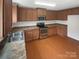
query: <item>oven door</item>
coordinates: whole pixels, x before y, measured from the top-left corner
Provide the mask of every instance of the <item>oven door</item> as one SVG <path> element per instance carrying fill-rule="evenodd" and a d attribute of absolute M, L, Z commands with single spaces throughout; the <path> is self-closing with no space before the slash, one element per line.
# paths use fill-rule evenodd
<path fill-rule="evenodd" d="M 48 36 L 48 28 L 41 28 L 40 31 L 40 38 L 47 38 Z"/>
<path fill-rule="evenodd" d="M 48 33 L 48 29 L 46 28 L 42 28 L 44 29 L 40 29 L 40 33 L 43 34 Z"/>

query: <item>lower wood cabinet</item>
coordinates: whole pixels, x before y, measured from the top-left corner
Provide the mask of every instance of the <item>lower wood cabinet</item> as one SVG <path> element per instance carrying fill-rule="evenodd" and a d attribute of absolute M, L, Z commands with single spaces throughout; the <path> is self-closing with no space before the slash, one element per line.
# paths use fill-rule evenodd
<path fill-rule="evenodd" d="M 67 36 L 67 26 L 65 25 L 58 25 L 57 28 L 57 34 L 63 37 Z"/>
<path fill-rule="evenodd" d="M 66 37 L 67 35 L 67 25 L 63 25 L 59 24 L 55 26 L 53 25 L 50 27 L 48 27 L 48 36 L 59 35 L 63 37 Z"/>
<path fill-rule="evenodd" d="M 51 26 L 53 27 L 48 27 L 48 36 L 56 35 L 57 33 L 56 34 L 57 30 L 56 32 L 56 26 Z"/>
<path fill-rule="evenodd" d="M 48 37 L 55 35 L 59 35 L 63 37 L 66 37 L 67 35 L 67 26 L 65 25 L 57 24 L 59 25 L 54 25 L 50 26 L 49 24 L 48 29 Z M 40 38 L 39 31 L 40 33 L 39 28 L 34 28 L 36 29 L 32 29 L 28 30 L 30 29 L 26 30 L 25 31 L 25 40 L 27 41 L 31 41 L 40 39 L 39 36 Z"/>
<path fill-rule="evenodd" d="M 39 39 L 39 28 L 35 28 L 37 29 L 25 30 L 25 39 L 26 41 L 30 41 Z"/>

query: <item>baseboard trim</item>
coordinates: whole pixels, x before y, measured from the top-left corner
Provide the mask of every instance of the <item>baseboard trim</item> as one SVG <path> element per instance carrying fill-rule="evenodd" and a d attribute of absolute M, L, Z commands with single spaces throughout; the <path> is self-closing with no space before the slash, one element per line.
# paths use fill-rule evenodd
<path fill-rule="evenodd" d="M 77 40 L 73 38 L 69 37 L 67 37 L 69 40 L 79 45 L 79 40 Z"/>
<path fill-rule="evenodd" d="M 73 40 L 79 41 L 79 40 L 66 36 L 70 39 L 74 39 Z"/>

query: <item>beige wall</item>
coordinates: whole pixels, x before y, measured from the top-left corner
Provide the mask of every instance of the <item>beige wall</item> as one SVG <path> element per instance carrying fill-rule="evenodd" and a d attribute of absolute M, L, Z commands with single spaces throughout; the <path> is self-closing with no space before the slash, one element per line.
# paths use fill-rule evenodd
<path fill-rule="evenodd" d="M 12 23 L 16 23 L 17 21 L 17 4 L 13 3 L 12 10 Z"/>
<path fill-rule="evenodd" d="M 2 38 L 3 27 L 2 22 L 3 24 L 3 19 L 2 14 L 3 16 L 2 12 L 3 14 L 2 10 L 3 12 L 3 6 L 2 8 L 3 4 L 3 0 L 0 0 L 0 38 Z"/>

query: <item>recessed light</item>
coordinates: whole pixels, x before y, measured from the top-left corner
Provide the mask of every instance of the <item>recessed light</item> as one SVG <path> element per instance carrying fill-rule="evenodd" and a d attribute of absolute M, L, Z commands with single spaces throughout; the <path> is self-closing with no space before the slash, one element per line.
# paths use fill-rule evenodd
<path fill-rule="evenodd" d="M 40 5 L 48 6 L 55 7 L 56 5 L 56 3 L 51 3 L 53 4 L 49 3 L 39 2 L 35 2 L 35 4 Z"/>

